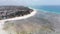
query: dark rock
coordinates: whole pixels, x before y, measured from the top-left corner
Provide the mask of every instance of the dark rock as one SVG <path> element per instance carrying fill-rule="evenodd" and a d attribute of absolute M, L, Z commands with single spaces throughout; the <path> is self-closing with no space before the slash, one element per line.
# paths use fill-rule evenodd
<path fill-rule="evenodd" d="M 21 16 L 23 16 L 31 13 L 33 10 L 27 7 L 21 6 L 0 6 L 0 20 L 3 19 L 11 18 Z"/>

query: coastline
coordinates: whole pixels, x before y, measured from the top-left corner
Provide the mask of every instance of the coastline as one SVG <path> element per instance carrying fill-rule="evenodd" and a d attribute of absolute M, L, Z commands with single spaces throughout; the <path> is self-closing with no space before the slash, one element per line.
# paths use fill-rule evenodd
<path fill-rule="evenodd" d="M 5 34 L 3 33 L 7 34 L 8 33 L 3 30 L 2 29 L 5 22 L 6 21 L 17 20 L 26 19 L 30 17 L 35 15 L 37 12 L 34 8 L 33 10 L 30 14 L 22 16 L 12 18 L 1 20 L 0 21 L 0 34 Z"/>
<path fill-rule="evenodd" d="M 6 21 L 17 20 L 25 19 L 35 15 L 37 12 L 35 9 L 32 8 L 30 8 L 34 10 L 30 13 L 30 14 L 22 16 L 12 18 L 0 20 L 2 22 Z"/>

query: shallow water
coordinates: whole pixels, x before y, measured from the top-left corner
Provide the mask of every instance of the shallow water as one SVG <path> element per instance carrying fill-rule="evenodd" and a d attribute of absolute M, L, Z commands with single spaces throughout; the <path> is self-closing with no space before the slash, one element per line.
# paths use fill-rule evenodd
<path fill-rule="evenodd" d="M 36 32 L 33 32 L 33 34 L 35 33 L 35 34 L 60 34 L 60 14 L 55 14 L 55 13 L 48 13 L 48 12 L 39 11 L 37 10 L 37 12 L 36 15 L 33 16 L 26 19 L 22 19 L 23 20 L 7 21 L 8 24 L 10 22 L 11 23 L 11 22 L 14 23 L 16 26 L 18 25 L 19 27 L 16 28 L 22 28 L 23 27 L 23 29 L 26 27 L 28 29 L 27 32 L 29 32 L 29 30 L 31 30 L 30 28 L 33 27 L 33 29 L 32 30 Z M 23 25 L 24 24 L 25 25 L 20 27 L 20 25 Z M 38 30 L 35 29 L 36 27 Z M 26 31 L 26 29 L 24 31 Z M 33 30 L 34 28 L 35 30 Z M 37 26 L 39 26 L 37 27 Z M 38 28 L 38 27 L 40 27 Z M 34 26 L 33 26 L 34 25 Z M 13 26 L 14 27 L 14 26 Z M 35 30 L 36 30 L 36 31 Z M 32 32 L 32 31 L 31 32 Z"/>

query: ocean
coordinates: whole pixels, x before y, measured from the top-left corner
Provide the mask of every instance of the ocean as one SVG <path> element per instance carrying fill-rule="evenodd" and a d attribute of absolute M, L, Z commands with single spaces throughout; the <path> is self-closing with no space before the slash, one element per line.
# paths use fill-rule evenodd
<path fill-rule="evenodd" d="M 60 14 L 60 6 L 30 6 L 36 9 L 41 10 L 48 12 L 59 14 Z"/>

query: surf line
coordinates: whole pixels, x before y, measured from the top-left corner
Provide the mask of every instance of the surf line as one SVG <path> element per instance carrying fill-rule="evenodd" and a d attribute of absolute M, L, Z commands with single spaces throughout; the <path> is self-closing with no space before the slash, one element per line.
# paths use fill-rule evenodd
<path fill-rule="evenodd" d="M 22 16 L 12 18 L 0 20 L 1 23 L 7 21 L 18 20 L 25 19 L 35 15 L 37 12 L 34 8 L 33 10 L 30 14 Z"/>

